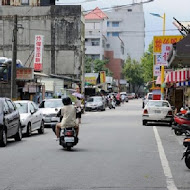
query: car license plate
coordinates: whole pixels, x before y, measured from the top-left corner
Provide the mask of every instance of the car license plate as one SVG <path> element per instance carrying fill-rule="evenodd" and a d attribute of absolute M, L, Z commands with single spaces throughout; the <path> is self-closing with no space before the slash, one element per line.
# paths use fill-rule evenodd
<path fill-rule="evenodd" d="M 65 142 L 74 142 L 74 137 L 64 137 Z"/>
<path fill-rule="evenodd" d="M 52 121 L 58 121 L 60 120 L 56 117 L 52 117 L 51 120 Z"/>
<path fill-rule="evenodd" d="M 155 113 L 161 113 L 161 111 L 159 110 L 155 110 Z"/>

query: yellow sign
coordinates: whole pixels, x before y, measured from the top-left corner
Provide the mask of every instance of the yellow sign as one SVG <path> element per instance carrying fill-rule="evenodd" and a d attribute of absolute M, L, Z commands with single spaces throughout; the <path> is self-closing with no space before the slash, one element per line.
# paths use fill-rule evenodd
<path fill-rule="evenodd" d="M 182 38 L 183 40 L 183 36 L 154 36 L 153 45 L 153 51 L 155 54 L 160 53 L 161 53 L 162 49 L 160 48 L 162 48 L 162 44 L 173 44 L 179 42 Z"/>
<path fill-rule="evenodd" d="M 96 85 L 96 80 L 97 82 L 96 77 L 85 77 L 85 82 L 95 85 Z"/>
<path fill-rule="evenodd" d="M 100 83 L 105 83 L 106 81 L 106 75 L 105 71 L 100 71 Z"/>

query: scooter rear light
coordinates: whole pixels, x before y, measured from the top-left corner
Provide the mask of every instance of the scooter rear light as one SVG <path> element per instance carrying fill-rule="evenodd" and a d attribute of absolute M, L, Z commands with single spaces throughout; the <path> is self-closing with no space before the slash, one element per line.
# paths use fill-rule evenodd
<path fill-rule="evenodd" d="M 168 114 L 166 115 L 172 116 L 173 115 L 172 111 L 168 111 Z"/>
<path fill-rule="evenodd" d="M 73 132 L 71 131 L 66 131 L 65 135 L 68 136 L 72 136 L 73 134 Z"/>
<path fill-rule="evenodd" d="M 144 114 L 148 114 L 148 110 L 146 108 L 144 111 Z"/>

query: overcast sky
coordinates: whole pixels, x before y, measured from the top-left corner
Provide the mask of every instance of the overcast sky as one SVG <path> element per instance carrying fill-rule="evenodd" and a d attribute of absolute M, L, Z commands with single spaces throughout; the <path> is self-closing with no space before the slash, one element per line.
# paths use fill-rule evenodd
<path fill-rule="evenodd" d="M 180 35 L 179 31 L 175 30 L 177 28 L 172 24 L 173 20 L 174 22 L 173 17 L 180 21 L 190 21 L 190 0 L 153 0 L 155 1 L 145 4 L 144 3 L 145 26 L 145 51 L 146 51 L 153 38 L 153 36 L 158 36 L 164 34 L 162 33 L 163 25 L 163 19 L 158 17 L 153 16 L 149 13 L 156 13 L 161 15 L 162 17 L 165 12 L 166 16 L 166 31 L 165 35 Z M 56 0 L 57 4 L 81 4 L 85 10 L 90 10 L 96 8 L 97 6 L 100 8 L 106 8 L 111 6 L 122 5 L 128 5 L 132 3 L 133 1 L 136 2 L 142 1 L 140 0 L 88 0 L 89 2 L 85 2 L 83 1 L 88 1 L 86 0 Z M 148 0 L 141 0 L 143 1 L 147 1 Z"/>

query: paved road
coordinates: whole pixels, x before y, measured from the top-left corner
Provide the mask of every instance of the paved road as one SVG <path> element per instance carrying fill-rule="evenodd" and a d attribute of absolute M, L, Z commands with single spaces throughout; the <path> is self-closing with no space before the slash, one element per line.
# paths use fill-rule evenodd
<path fill-rule="evenodd" d="M 80 133 L 80 143 L 70 151 L 63 150 L 54 139 L 54 135 L 48 127 L 44 135 L 39 135 L 35 132 L 30 138 L 23 138 L 23 142 L 15 142 L 10 139 L 6 148 L 0 148 L 0 190 L 109 190 L 177 190 L 190 189 L 190 170 L 187 169 L 183 161 L 180 160 L 182 155 L 183 149 L 182 142 L 183 136 L 176 137 L 168 125 L 154 125 L 142 126 L 141 113 L 142 115 L 142 99 L 132 100 L 113 110 L 108 109 L 104 112 L 86 112 L 82 117 L 82 123 Z"/>

